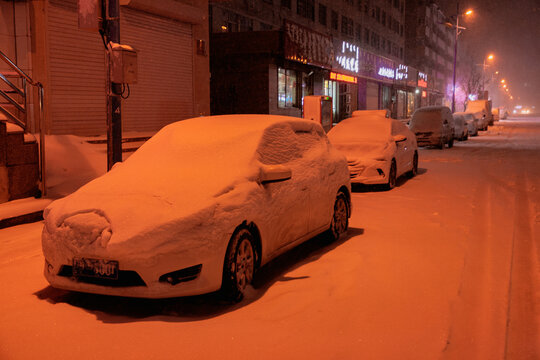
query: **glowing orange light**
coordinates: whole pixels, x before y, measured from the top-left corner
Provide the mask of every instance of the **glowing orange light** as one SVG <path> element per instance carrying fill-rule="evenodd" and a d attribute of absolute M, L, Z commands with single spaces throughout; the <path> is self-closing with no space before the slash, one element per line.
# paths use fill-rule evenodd
<path fill-rule="evenodd" d="M 356 84 L 357 82 L 357 77 L 347 75 L 333 72 L 330 72 L 330 78 L 331 80 L 340 81 Z"/>
<path fill-rule="evenodd" d="M 470 9 L 466 11 L 465 14 L 465 15 L 469 15 L 473 14 L 473 10 L 471 9 Z"/>
<path fill-rule="evenodd" d="M 494 56 L 493 54 L 489 54 L 487 58 L 489 60 L 493 60 Z"/>
<path fill-rule="evenodd" d="M 422 91 L 422 98 L 426 98 L 427 96 L 427 92 L 426 91 Z"/>

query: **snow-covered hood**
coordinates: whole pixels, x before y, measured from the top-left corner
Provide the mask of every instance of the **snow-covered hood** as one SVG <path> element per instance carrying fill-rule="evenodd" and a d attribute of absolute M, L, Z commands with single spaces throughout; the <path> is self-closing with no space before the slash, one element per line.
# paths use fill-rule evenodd
<path fill-rule="evenodd" d="M 335 148 L 344 153 L 348 160 L 359 160 L 363 159 L 367 160 L 369 159 L 382 160 L 387 158 L 389 152 L 392 152 L 392 147 L 391 142 L 377 141 L 365 141 L 363 142 L 353 142 L 333 144 Z"/>
<path fill-rule="evenodd" d="M 247 196 L 258 188 L 260 165 L 256 152 L 263 130 L 271 121 L 260 120 L 261 124 L 252 127 L 253 119 L 222 124 L 213 120 L 187 121 L 169 125 L 147 142 L 124 163 L 116 166 L 108 173 L 90 182 L 71 195 L 52 203 L 44 212 L 46 230 L 50 234 L 86 243 L 96 242 L 102 246 L 123 242 L 142 233 L 147 233 L 166 224 L 175 224 L 175 230 L 187 230 L 191 226 L 195 226 L 212 217 L 219 207 L 237 207 L 244 203 Z"/>

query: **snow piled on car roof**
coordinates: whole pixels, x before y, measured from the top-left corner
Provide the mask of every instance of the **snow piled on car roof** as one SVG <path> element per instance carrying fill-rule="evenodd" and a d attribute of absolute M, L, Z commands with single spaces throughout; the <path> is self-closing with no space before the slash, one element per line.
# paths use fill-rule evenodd
<path fill-rule="evenodd" d="M 74 215 L 92 212 L 99 216 L 100 229 L 109 229 L 102 223 L 104 218 L 112 225 L 112 235 L 86 229 L 86 234 L 95 234 L 95 240 L 72 240 L 86 243 L 93 242 L 107 245 L 102 236 L 112 243 L 121 242 L 134 236 L 179 219 L 190 217 L 190 224 L 199 223 L 213 216 L 217 202 L 223 207 L 246 200 L 232 195 L 243 196 L 259 186 L 257 182 L 261 164 L 284 161 L 284 156 L 294 159 L 294 154 L 300 150 L 290 146 L 280 153 L 281 146 L 275 146 L 275 153 L 265 153 L 272 161 L 268 161 L 257 152 L 260 145 L 273 139 L 281 144 L 288 144 L 287 136 L 295 135 L 295 131 L 323 131 L 317 123 L 296 118 L 264 115 L 227 115 L 221 116 L 195 118 L 181 121 L 166 126 L 147 142 L 124 163 L 116 164 L 110 172 L 90 182 L 74 193 L 51 204 L 44 212 L 47 231 L 51 233 L 72 223 L 84 226 L 72 220 Z M 76 236 L 73 231 L 67 231 L 70 237 Z M 266 128 L 265 138 L 261 139 Z"/>

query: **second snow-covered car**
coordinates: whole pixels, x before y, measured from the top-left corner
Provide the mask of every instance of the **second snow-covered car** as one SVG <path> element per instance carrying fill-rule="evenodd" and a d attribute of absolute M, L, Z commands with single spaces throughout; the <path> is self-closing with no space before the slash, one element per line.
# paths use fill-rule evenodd
<path fill-rule="evenodd" d="M 416 136 L 418 146 L 435 146 L 441 149 L 447 144 L 450 149 L 453 145 L 454 141 L 454 125 L 451 110 L 445 106 L 428 106 L 417 109 L 413 114 L 410 122 L 409 127 Z"/>
<path fill-rule="evenodd" d="M 457 112 L 453 114 L 454 116 L 458 115 L 463 117 L 465 121 L 468 131 L 468 135 L 471 136 L 477 136 L 479 128 L 478 121 L 473 114 L 464 112 Z"/>
<path fill-rule="evenodd" d="M 42 235 L 42 244 L 45 261 L 45 277 L 53 287 L 84 292 L 134 297 L 157 298 L 184 296 L 211 292 L 222 289 L 229 299 L 239 300 L 253 277 L 255 269 L 299 243 L 325 231 L 334 239 L 346 232 L 351 211 L 349 174 L 345 157 L 331 145 L 321 126 L 315 122 L 291 117 L 267 115 L 228 115 L 187 119 L 166 126 L 148 141 L 124 163 L 118 164 L 108 173 L 88 183 L 72 194 L 51 204 L 44 212 L 45 224 Z"/>
<path fill-rule="evenodd" d="M 418 153 L 415 135 L 400 121 L 388 118 L 383 114 L 374 113 L 363 116 L 354 116 L 342 121 L 332 128 L 328 134 L 329 139 L 335 147 L 346 155 L 352 183 L 371 185 L 372 184 L 385 184 L 388 189 L 395 187 L 396 179 L 407 172 L 412 176 L 416 175 L 418 167 Z"/>

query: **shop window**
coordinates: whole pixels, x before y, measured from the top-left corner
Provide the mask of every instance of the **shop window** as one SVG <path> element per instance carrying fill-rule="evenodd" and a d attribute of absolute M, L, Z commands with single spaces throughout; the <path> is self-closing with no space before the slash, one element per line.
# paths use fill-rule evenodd
<path fill-rule="evenodd" d="M 278 68 L 278 106 L 281 108 L 298 107 L 297 75 L 296 71 L 282 68 Z"/>
<path fill-rule="evenodd" d="M 319 4 L 319 23 L 325 26 L 327 25 L 327 7 L 321 4 Z"/>

